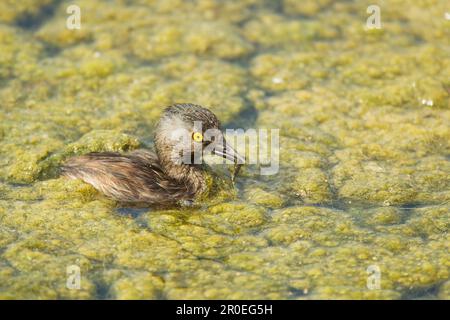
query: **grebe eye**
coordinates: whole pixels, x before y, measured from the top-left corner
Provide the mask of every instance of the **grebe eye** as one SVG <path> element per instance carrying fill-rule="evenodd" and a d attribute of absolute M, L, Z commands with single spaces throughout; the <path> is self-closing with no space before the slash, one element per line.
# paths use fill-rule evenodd
<path fill-rule="evenodd" d="M 198 132 L 194 132 L 192 135 L 192 139 L 197 142 L 201 142 L 203 141 L 203 137 L 202 133 Z"/>

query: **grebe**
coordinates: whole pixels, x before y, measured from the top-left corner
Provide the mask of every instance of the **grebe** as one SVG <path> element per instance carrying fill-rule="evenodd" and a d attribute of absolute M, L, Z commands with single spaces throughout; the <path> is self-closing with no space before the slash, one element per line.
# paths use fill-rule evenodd
<path fill-rule="evenodd" d="M 214 154 L 233 161 L 238 167 L 245 162 L 244 158 L 240 155 L 226 142 L 220 129 L 220 123 L 215 114 L 202 106 L 191 104 L 176 104 L 166 108 L 156 127 L 155 138 L 155 153 L 144 149 L 140 149 L 124 154 L 113 152 L 97 152 L 71 158 L 62 166 L 62 175 L 74 179 L 81 179 L 109 197 L 122 202 L 156 204 L 166 204 L 193 200 L 207 189 L 203 165 L 197 161 L 204 151 L 210 150 Z M 207 139 L 208 132 L 217 132 L 214 137 Z M 209 145 L 214 141 L 214 149 Z"/>

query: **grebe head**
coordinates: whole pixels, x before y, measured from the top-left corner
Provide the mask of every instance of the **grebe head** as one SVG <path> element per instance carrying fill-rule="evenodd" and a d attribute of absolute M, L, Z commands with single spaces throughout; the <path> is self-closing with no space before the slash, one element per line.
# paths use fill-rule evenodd
<path fill-rule="evenodd" d="M 240 164 L 244 163 L 245 159 L 234 150 L 226 141 L 223 134 L 220 129 L 220 122 L 214 113 L 207 109 L 201 106 L 192 104 L 176 104 L 166 108 L 156 128 L 155 137 L 155 147 L 163 167 L 169 167 L 174 165 L 183 166 L 194 166 L 200 164 L 205 153 L 211 153 Z"/>

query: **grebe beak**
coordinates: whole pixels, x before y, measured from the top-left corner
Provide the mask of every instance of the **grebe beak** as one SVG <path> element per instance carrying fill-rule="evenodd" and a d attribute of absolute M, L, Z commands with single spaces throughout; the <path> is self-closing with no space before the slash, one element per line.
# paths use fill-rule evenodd
<path fill-rule="evenodd" d="M 235 149 L 228 144 L 224 138 L 221 138 L 222 141 L 217 143 L 214 148 L 213 153 L 214 154 L 218 156 L 222 157 L 235 163 L 240 165 L 245 164 L 245 158 L 238 153 Z"/>

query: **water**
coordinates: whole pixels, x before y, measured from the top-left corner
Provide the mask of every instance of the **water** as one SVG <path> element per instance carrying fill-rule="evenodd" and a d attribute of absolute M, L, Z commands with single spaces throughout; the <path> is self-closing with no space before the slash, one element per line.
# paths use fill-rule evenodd
<path fill-rule="evenodd" d="M 381 29 L 366 30 L 368 1 L 149 1 L 77 1 L 81 11 L 81 30 L 66 29 L 68 1 L 26 1 L 19 7 L 0 2 L 0 213 L 0 298 L 24 298 L 251 299 L 374 299 L 449 299 L 450 271 L 449 246 L 450 200 L 449 123 L 450 64 L 449 23 L 445 18 L 447 1 L 385 1 L 381 6 Z M 223 177 L 213 195 L 193 208 L 122 208 L 84 183 L 58 178 L 58 167 L 69 155 L 106 150 L 122 151 L 152 146 L 153 127 L 164 107 L 176 102 L 193 102 L 212 108 L 226 128 L 280 128 L 280 169 L 277 175 L 261 176 L 256 165 L 243 167 L 234 190 L 230 190 L 226 168 L 214 168 Z M 68 266 L 79 266 L 82 283 L 79 290 L 67 289 Z M 370 286 L 378 278 L 380 287 Z"/>

